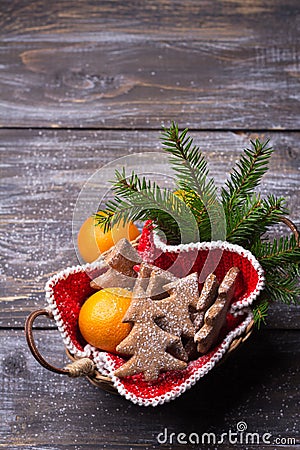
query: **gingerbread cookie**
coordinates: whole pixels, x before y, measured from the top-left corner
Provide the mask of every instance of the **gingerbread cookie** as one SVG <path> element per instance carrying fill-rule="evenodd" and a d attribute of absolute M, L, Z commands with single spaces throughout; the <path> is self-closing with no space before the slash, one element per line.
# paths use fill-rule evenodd
<path fill-rule="evenodd" d="M 137 274 L 133 267 L 141 262 L 141 259 L 136 250 L 132 246 L 128 240 L 124 238 L 117 242 L 115 246 L 107 253 L 104 259 L 110 268 L 107 271 L 98 277 L 91 281 L 90 285 L 95 289 L 99 289 L 109 287 L 121 287 L 131 289 L 133 288 Z"/>
<path fill-rule="evenodd" d="M 139 267 L 138 271 L 140 280 L 140 284 L 146 291 L 148 296 L 154 300 L 158 300 L 166 297 L 168 294 L 164 287 L 165 284 L 177 280 L 177 278 L 170 272 L 162 269 L 152 264 L 146 262 L 142 262 Z"/>
<path fill-rule="evenodd" d="M 179 279 L 170 272 L 154 266 L 151 272 L 149 281 L 147 289 L 147 294 L 154 300 L 159 300 L 164 298 L 168 296 L 168 293 L 164 286 L 168 283 L 177 281 Z"/>
<path fill-rule="evenodd" d="M 181 339 L 163 330 L 156 324 L 155 320 L 163 317 L 164 313 L 157 302 L 152 301 L 149 297 L 146 296 L 141 287 L 138 287 L 134 293 L 131 304 L 126 313 L 123 321 L 133 323 L 133 327 L 130 333 L 117 347 L 117 351 L 122 354 L 131 356 L 129 360 L 113 373 L 119 377 L 124 377 L 140 373 L 144 374 L 145 380 L 150 381 L 156 380 L 162 371 L 175 370 L 181 370 L 186 367 L 186 363 L 176 358 L 166 351 L 169 347 Z"/>
<path fill-rule="evenodd" d="M 197 305 L 197 311 L 205 311 L 211 306 L 215 299 L 218 291 L 219 285 L 216 275 L 215 276 L 212 272 L 206 279 L 202 288 L 200 296 Z"/>
<path fill-rule="evenodd" d="M 139 292 L 139 295 L 143 295 L 155 301 L 159 297 L 163 296 L 164 297 L 169 294 L 164 290 L 163 286 L 166 280 L 173 281 L 178 279 L 170 273 L 159 268 L 153 265 L 143 262 L 140 266 L 133 292 Z M 187 355 L 184 349 L 182 343 L 180 339 L 168 347 L 168 352 L 174 357 L 183 361 L 187 361 Z M 160 319 L 158 318 L 157 323 L 160 327 Z M 151 281 L 150 287 L 149 285 L 148 281 Z M 150 295 L 155 293 L 152 298 Z"/>
<path fill-rule="evenodd" d="M 197 359 L 199 356 L 199 354 L 197 350 L 197 343 L 195 343 L 193 338 L 189 338 L 185 343 L 184 346 L 184 350 L 187 356 L 187 360 L 189 361 Z"/>
<path fill-rule="evenodd" d="M 191 313 L 191 319 L 193 323 L 194 327 L 194 332 L 197 333 L 201 329 L 204 324 L 204 319 L 205 313 L 215 300 L 217 296 L 219 284 L 217 278 L 214 274 L 210 274 L 206 279 L 203 285 L 199 299 L 197 303 L 197 306 L 195 311 Z M 195 359 L 198 355 L 197 349 L 197 345 L 194 341 L 194 337 L 189 339 L 185 345 L 185 350 L 187 354 L 189 359 Z"/>
<path fill-rule="evenodd" d="M 157 302 L 164 312 L 165 316 L 157 321 L 158 325 L 163 329 L 179 337 L 194 337 L 194 328 L 190 316 L 189 308 L 196 305 L 198 300 L 198 275 L 195 273 L 184 278 L 171 282 L 163 287 L 170 293 L 170 296 Z M 170 351 L 177 358 L 185 361 L 189 360 L 181 339 L 171 346 Z"/>
<path fill-rule="evenodd" d="M 181 278 L 164 286 L 171 296 L 158 302 L 165 313 L 165 317 L 162 318 L 159 323 L 161 327 L 175 335 L 188 338 L 194 336 L 194 328 L 190 316 L 189 307 L 196 307 L 199 296 L 198 287 L 198 273 L 194 273 L 183 278 Z"/>
<path fill-rule="evenodd" d="M 142 288 L 146 291 L 149 283 L 150 276 L 154 266 L 151 264 L 146 262 L 142 262 L 137 268 L 135 268 L 138 274 L 136 284 L 137 285 Z"/>
<path fill-rule="evenodd" d="M 206 353 L 216 342 L 219 336 L 220 331 L 226 321 L 226 317 L 234 292 L 235 283 L 240 270 L 236 267 L 232 267 L 226 274 L 218 289 L 218 296 L 214 303 L 206 312 L 204 318 L 204 324 L 194 336 L 194 340 L 197 345 L 197 349 L 199 353 Z"/>
<path fill-rule="evenodd" d="M 141 258 L 138 253 L 127 239 L 123 238 L 124 239 L 119 240 L 107 255 L 105 258 L 106 263 L 112 268 L 125 275 L 131 277 L 136 277 L 137 275 L 133 267 L 138 264 L 142 262 Z"/>
<path fill-rule="evenodd" d="M 132 289 L 135 283 L 136 278 L 129 277 L 115 270 L 116 269 L 109 268 L 107 271 L 90 282 L 90 286 L 95 289 L 102 289 L 112 287 L 119 287 L 123 288 Z"/>

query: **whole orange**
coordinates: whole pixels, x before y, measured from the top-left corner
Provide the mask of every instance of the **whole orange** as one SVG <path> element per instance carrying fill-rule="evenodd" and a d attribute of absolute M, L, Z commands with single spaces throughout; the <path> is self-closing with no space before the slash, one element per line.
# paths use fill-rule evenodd
<path fill-rule="evenodd" d="M 125 289 L 121 288 L 107 288 L 97 292 L 87 299 L 81 308 L 79 316 L 79 328 L 82 335 L 87 342 L 93 346 L 109 352 L 116 352 L 116 347 L 129 333 L 132 327 L 131 324 L 121 322 L 131 302 L 132 293 Z"/>
<path fill-rule="evenodd" d="M 91 215 L 83 224 L 80 229 L 78 236 L 78 247 L 80 254 L 84 261 L 90 263 L 96 260 L 100 255 L 102 253 L 108 250 L 117 242 L 122 238 L 126 238 L 129 240 L 134 240 L 139 234 L 137 227 L 131 222 L 125 224 L 121 223 L 117 225 L 113 226 L 111 230 L 104 232 L 102 227 L 98 225 L 95 217 Z M 100 210 L 97 214 L 104 214 Z"/>

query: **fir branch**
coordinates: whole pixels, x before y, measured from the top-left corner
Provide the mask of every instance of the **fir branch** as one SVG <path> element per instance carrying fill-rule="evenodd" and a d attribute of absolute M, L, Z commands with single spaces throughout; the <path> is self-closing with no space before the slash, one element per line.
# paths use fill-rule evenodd
<path fill-rule="evenodd" d="M 180 133 L 179 132 L 178 125 L 173 122 L 169 129 L 166 128 L 162 134 L 162 139 L 163 149 L 170 154 L 170 162 L 177 176 L 177 182 L 179 189 L 195 191 L 198 195 L 202 202 L 202 209 L 207 208 L 208 202 L 214 202 L 216 198 L 216 187 L 213 179 L 208 179 L 209 172 L 207 166 L 207 162 L 197 146 L 193 145 L 193 139 L 187 135 L 188 131 L 187 128 Z"/>
<path fill-rule="evenodd" d="M 256 257 L 259 261 L 265 270 L 271 269 L 277 266 L 279 267 L 283 266 L 287 264 L 291 264 L 300 265 L 300 248 L 298 244 L 294 235 L 289 236 L 291 237 L 286 237 L 274 238 L 272 242 L 266 242 L 256 241 L 251 250 Z"/>
<path fill-rule="evenodd" d="M 267 299 L 263 299 L 254 307 L 253 312 L 253 314 L 254 322 L 258 329 L 259 329 L 262 323 L 265 324 L 266 324 L 266 318 L 268 314 L 269 305 L 269 301 Z"/>
<path fill-rule="evenodd" d="M 131 221 L 152 219 L 159 229 L 164 232 L 167 238 L 170 243 L 178 243 L 181 237 L 184 242 L 189 242 L 197 239 L 198 233 L 195 220 L 192 220 L 192 214 L 183 201 L 167 189 L 162 189 L 154 182 L 152 183 L 144 177 L 141 180 L 134 172 L 127 178 L 124 168 L 122 172 L 116 171 L 116 180 L 113 184 L 113 189 L 116 194 L 113 200 L 107 202 L 104 214 L 97 216 L 98 223 L 102 225 L 105 231 L 115 224 L 121 222 L 125 223 Z"/>
<path fill-rule="evenodd" d="M 188 134 L 188 128 L 179 133 L 178 124 L 172 123 L 169 129 L 165 129 L 162 135 L 164 149 L 170 156 L 170 162 L 176 175 L 178 190 L 175 195 L 166 189 L 161 189 L 157 184 L 137 175 L 133 171 L 128 177 L 124 171 L 116 171 L 116 179 L 113 183 L 114 199 L 108 202 L 105 211 L 96 216 L 99 224 L 107 231 L 112 225 L 123 222 L 152 219 L 157 228 L 165 233 L 169 243 L 189 242 L 197 240 L 196 232 L 198 227 L 201 240 L 212 240 L 220 226 L 220 237 L 224 233 L 216 189 L 213 179 L 209 179 L 208 167 L 203 155 Z M 264 242 L 263 237 L 270 227 L 278 223 L 287 213 L 284 198 L 271 195 L 263 198 L 253 192 L 268 169 L 268 163 L 273 151 L 268 142 L 262 143 L 258 140 L 251 141 L 251 148 L 246 149 L 231 174 L 221 192 L 222 204 L 222 215 L 225 211 L 227 227 L 227 240 L 251 250 L 265 270 L 266 281 L 265 290 L 254 310 L 254 319 L 258 326 L 265 321 L 269 302 L 276 300 L 289 304 L 299 302 L 300 290 L 298 283 L 300 272 L 300 250 L 294 237 L 275 239 L 271 242 Z M 185 237 L 181 239 L 183 230 Z"/>
<path fill-rule="evenodd" d="M 272 147 L 268 147 L 269 141 L 262 143 L 257 139 L 255 141 L 251 141 L 252 148 L 243 150 L 244 152 L 236 166 L 233 170 L 230 177 L 227 181 L 221 193 L 224 208 L 230 213 L 234 206 L 239 205 L 244 202 L 245 198 L 257 187 L 260 182 L 262 177 L 266 172 L 268 168 L 268 163 L 273 151 Z"/>
<path fill-rule="evenodd" d="M 190 189 L 187 189 L 178 191 L 175 195 L 182 199 L 188 207 L 194 216 L 197 222 L 199 231 L 199 236 L 201 241 L 211 241 L 211 230 L 214 225 L 213 220 L 212 208 L 210 207 L 209 213 L 203 206 L 203 202 L 199 196 L 196 192 Z"/>
<path fill-rule="evenodd" d="M 266 297 L 271 301 L 281 301 L 281 302 L 289 305 L 292 304 L 300 304 L 300 293 L 299 280 L 297 276 L 295 276 L 297 269 L 294 265 L 289 265 L 284 269 L 281 267 L 275 267 L 265 272 L 266 279 L 265 292 Z"/>
<path fill-rule="evenodd" d="M 217 190 L 213 179 L 209 179 L 209 173 L 206 160 L 197 146 L 193 144 L 193 139 L 187 134 L 189 129 L 179 132 L 178 125 L 173 122 L 168 130 L 166 128 L 162 135 L 163 145 L 164 150 L 170 154 L 170 162 L 177 178 L 177 184 L 180 193 L 184 192 L 184 196 L 188 199 L 188 205 L 192 211 L 198 223 L 200 237 L 202 241 L 218 240 L 219 239 L 224 240 L 226 235 L 226 222 L 223 208 L 217 198 Z"/>
<path fill-rule="evenodd" d="M 250 196 L 246 197 L 245 202 L 240 208 L 236 208 L 227 218 L 227 241 L 240 245 L 245 245 L 251 238 L 260 229 L 260 225 L 259 220 L 263 214 L 263 210 L 260 197 L 255 195 Z"/>
<path fill-rule="evenodd" d="M 287 237 L 274 238 L 272 242 L 265 242 L 257 240 L 250 250 L 256 257 L 264 269 L 266 278 L 265 294 L 269 301 L 280 301 L 286 304 L 299 304 L 300 290 L 299 282 L 300 268 L 300 249 L 297 241 L 294 235 Z"/>
<path fill-rule="evenodd" d="M 281 217 L 286 214 L 285 201 L 282 197 L 277 198 L 270 194 L 266 199 L 261 199 L 260 195 L 253 195 L 251 196 L 246 196 L 244 203 L 233 209 L 229 215 L 227 215 L 227 239 L 228 241 L 236 244 L 243 245 L 248 249 L 266 232 L 269 227 L 280 222 Z"/>
<path fill-rule="evenodd" d="M 261 231 L 260 235 L 264 234 L 267 228 L 280 222 L 282 217 L 283 217 L 289 213 L 286 207 L 286 200 L 282 197 L 276 197 L 273 195 L 269 195 L 262 200 L 263 213 L 263 217 L 261 217 Z"/>

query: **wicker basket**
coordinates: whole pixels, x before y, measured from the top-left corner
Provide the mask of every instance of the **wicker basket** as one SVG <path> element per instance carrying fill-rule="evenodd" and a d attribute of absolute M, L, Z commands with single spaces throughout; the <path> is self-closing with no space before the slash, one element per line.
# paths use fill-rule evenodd
<path fill-rule="evenodd" d="M 76 357 L 67 349 L 66 351 L 68 356 L 72 362 L 63 368 L 56 367 L 46 361 L 37 348 L 33 335 L 33 324 L 37 317 L 44 316 L 52 320 L 54 319 L 52 312 L 49 308 L 45 308 L 32 312 L 27 318 L 25 326 L 25 332 L 28 345 L 35 359 L 44 367 L 50 371 L 60 374 L 67 375 L 71 377 L 85 376 L 92 384 L 108 392 L 117 394 L 118 392 L 112 380 L 109 376 L 105 376 L 98 371 L 93 361 L 89 358 L 80 358 Z M 230 355 L 243 343 L 249 338 L 253 330 L 254 323 L 252 319 L 243 331 L 243 332 L 233 339 L 221 359 L 217 363 L 218 365 L 223 362 Z M 299 237 L 299 233 L 295 225 L 288 218 L 283 218 L 282 221 L 291 229 L 300 245 Z M 138 246 L 138 239 L 132 242 L 133 246 Z"/>
<path fill-rule="evenodd" d="M 45 316 L 53 321 L 53 315 L 49 309 L 41 309 L 31 313 L 28 317 L 25 326 L 25 331 L 28 345 L 33 355 L 40 365 L 52 372 L 73 377 L 85 376 L 92 384 L 110 393 L 118 394 L 117 390 L 114 386 L 111 377 L 101 375 L 89 358 L 76 358 L 66 349 L 66 354 L 72 362 L 64 368 L 57 368 L 46 361 L 37 348 L 33 336 L 33 324 L 36 318 L 40 316 Z M 243 334 L 232 340 L 232 341 L 226 353 L 218 364 L 223 363 L 227 357 L 249 338 L 253 330 L 254 323 L 252 319 L 251 321 L 245 330 Z"/>

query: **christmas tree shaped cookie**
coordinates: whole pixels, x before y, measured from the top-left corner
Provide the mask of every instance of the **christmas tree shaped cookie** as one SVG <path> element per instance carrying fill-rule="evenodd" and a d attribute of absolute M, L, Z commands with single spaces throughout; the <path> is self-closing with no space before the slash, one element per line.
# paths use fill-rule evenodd
<path fill-rule="evenodd" d="M 157 302 L 164 313 L 164 317 L 159 320 L 159 325 L 165 330 L 177 336 L 181 337 L 190 338 L 194 336 L 194 327 L 190 315 L 190 307 L 195 308 L 199 299 L 198 282 L 198 273 L 194 273 L 177 280 L 164 286 L 170 295 L 168 298 L 161 300 Z"/>
<path fill-rule="evenodd" d="M 221 329 L 226 321 L 226 316 L 232 299 L 234 294 L 235 284 L 240 270 L 236 267 L 231 267 L 225 275 L 218 289 L 217 297 L 213 304 L 207 310 L 204 317 L 204 324 L 194 336 L 194 340 L 197 345 L 198 352 L 204 354 L 216 343 Z M 210 289 L 211 292 L 214 289 Z"/>
<path fill-rule="evenodd" d="M 92 280 L 90 284 L 93 289 L 100 289 L 112 287 L 119 287 L 132 289 L 136 280 L 137 274 L 133 267 L 137 264 L 141 263 L 141 259 L 137 251 L 133 247 L 131 243 L 125 238 L 123 238 L 115 244 L 115 245 L 105 256 L 104 260 L 108 266 L 108 270 L 96 278 Z"/>
<path fill-rule="evenodd" d="M 196 308 L 196 311 L 191 314 L 191 319 L 193 323 L 194 329 L 195 334 L 203 327 L 205 314 L 208 308 L 212 305 L 215 300 L 217 296 L 219 284 L 217 278 L 215 274 L 211 273 L 206 279 L 203 286 Z M 194 359 L 198 357 L 197 344 L 194 340 L 194 336 L 187 341 L 187 342 L 184 348 L 186 352 L 189 359 Z"/>
<path fill-rule="evenodd" d="M 133 327 L 130 333 L 117 347 L 117 351 L 121 354 L 131 356 L 127 362 L 114 372 L 117 377 L 123 377 L 143 373 L 146 381 L 156 380 L 162 371 L 175 370 L 182 370 L 188 365 L 184 362 L 179 360 L 167 352 L 168 347 L 179 342 L 180 338 L 165 331 L 156 324 L 155 320 L 163 317 L 164 313 L 158 303 L 146 296 L 144 291 L 139 287 L 134 293 L 131 304 L 123 318 L 123 322 L 129 322 L 133 323 Z"/>
<path fill-rule="evenodd" d="M 145 289 L 147 296 L 154 300 L 159 300 L 164 298 L 168 296 L 168 294 L 164 287 L 168 283 L 176 281 L 178 279 L 171 272 L 162 269 L 152 264 L 146 262 L 142 262 L 139 267 L 139 281 L 141 286 Z"/>

